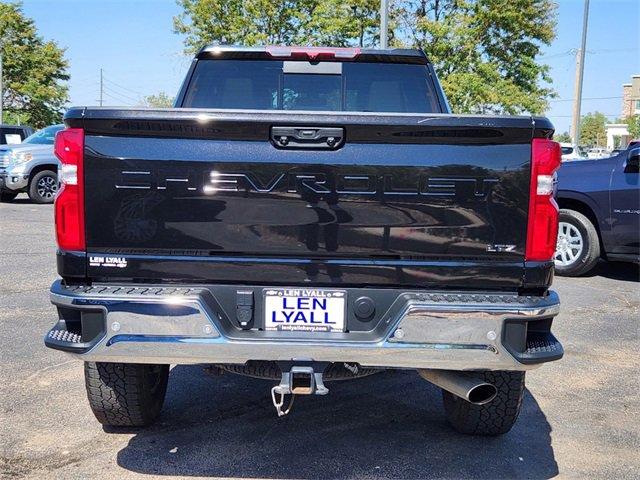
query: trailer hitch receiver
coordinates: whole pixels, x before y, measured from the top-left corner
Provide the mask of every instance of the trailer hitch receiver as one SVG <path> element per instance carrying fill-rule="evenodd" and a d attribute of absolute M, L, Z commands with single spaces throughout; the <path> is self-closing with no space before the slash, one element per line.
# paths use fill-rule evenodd
<path fill-rule="evenodd" d="M 287 369 L 283 368 L 280 383 L 271 389 L 271 395 L 273 404 L 279 417 L 286 415 L 291 411 L 293 404 L 296 395 L 326 395 L 328 391 L 323 382 L 323 374 L 324 368 L 316 372 L 311 365 L 306 366 L 294 365 Z M 291 396 L 287 407 L 283 409 L 286 395 Z"/>

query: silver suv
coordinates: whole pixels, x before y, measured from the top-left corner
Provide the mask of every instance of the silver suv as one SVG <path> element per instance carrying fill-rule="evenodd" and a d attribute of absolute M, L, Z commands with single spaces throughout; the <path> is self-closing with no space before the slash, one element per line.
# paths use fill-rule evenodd
<path fill-rule="evenodd" d="M 0 201 L 12 201 L 20 192 L 27 192 L 32 201 L 36 203 L 52 203 L 58 188 L 57 170 L 59 163 L 53 152 L 55 134 L 65 127 L 61 124 L 47 127 L 31 135 L 20 144 L 0 146 Z"/>

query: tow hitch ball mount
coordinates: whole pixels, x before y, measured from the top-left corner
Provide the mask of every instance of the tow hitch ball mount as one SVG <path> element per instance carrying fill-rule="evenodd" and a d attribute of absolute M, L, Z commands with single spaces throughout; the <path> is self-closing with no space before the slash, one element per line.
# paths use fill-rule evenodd
<path fill-rule="evenodd" d="M 303 362 L 279 362 L 282 373 L 280 383 L 271 389 L 271 396 L 273 404 L 279 417 L 286 415 L 291 411 L 294 401 L 296 395 L 326 395 L 329 391 L 325 386 L 323 382 L 323 373 L 327 365 L 305 361 Z M 291 396 L 286 408 L 283 409 L 286 395 Z"/>

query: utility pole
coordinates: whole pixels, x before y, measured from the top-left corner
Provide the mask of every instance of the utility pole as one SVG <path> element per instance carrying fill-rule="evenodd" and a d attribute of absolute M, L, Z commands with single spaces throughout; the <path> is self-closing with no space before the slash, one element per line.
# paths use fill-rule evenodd
<path fill-rule="evenodd" d="M 99 104 L 101 108 L 103 105 L 103 70 L 104 69 L 100 68 L 100 93 Z"/>
<path fill-rule="evenodd" d="M 380 49 L 388 49 L 388 0 L 381 0 L 380 13 Z"/>
<path fill-rule="evenodd" d="M 571 137 L 573 145 L 578 145 L 580 140 L 580 128 L 581 102 L 583 81 L 585 53 L 586 47 L 587 31 L 589 7 L 589 0 L 585 0 L 584 7 L 581 46 L 577 53 L 576 60 L 576 72 L 574 96 L 574 100 L 572 120 L 571 131 Z"/>

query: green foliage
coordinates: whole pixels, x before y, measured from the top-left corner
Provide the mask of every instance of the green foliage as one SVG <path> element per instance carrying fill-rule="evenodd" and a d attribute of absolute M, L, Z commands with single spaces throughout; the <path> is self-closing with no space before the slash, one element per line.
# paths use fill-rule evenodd
<path fill-rule="evenodd" d="M 635 115 L 626 119 L 625 122 L 627 125 L 627 129 L 631 138 L 636 139 L 640 138 L 640 115 Z"/>
<path fill-rule="evenodd" d="M 326 0 L 322 1 L 309 2 L 315 4 L 309 11 L 306 38 L 302 38 L 299 44 L 320 45 L 327 45 L 341 47 L 351 46 L 370 47 L 376 47 L 379 40 L 379 14 L 380 2 L 376 0 Z"/>
<path fill-rule="evenodd" d="M 555 36 L 556 5 L 552 0 L 398 0 L 392 3 L 390 11 L 390 44 L 399 47 L 416 47 L 424 49 L 436 68 L 453 110 L 460 113 L 541 113 L 548 107 L 547 100 L 554 95 L 550 87 L 549 67 L 536 61 L 543 45 L 549 45 Z M 193 53 L 203 45 L 212 43 L 245 45 L 282 44 L 376 47 L 379 36 L 379 0 L 303 0 L 299 1 L 239 0 L 177 0 L 183 12 L 174 18 L 174 32 L 185 35 L 186 53 Z"/>
<path fill-rule="evenodd" d="M 174 98 L 170 96 L 164 92 L 159 92 L 158 94 L 150 95 L 144 97 L 142 102 L 144 107 L 163 108 L 169 108 L 173 106 Z"/>
<path fill-rule="evenodd" d="M 517 114 L 527 112 L 539 114 L 547 108 L 547 99 L 553 96 L 553 90 L 543 85 L 550 83 L 549 68 L 536 61 L 542 46 L 550 44 L 555 36 L 555 4 L 549 0 L 421 0 L 399 2 L 395 14 L 400 20 L 400 26 L 395 38 L 411 38 L 410 45 L 422 48 L 427 53 L 440 77 L 453 110 L 462 113 L 500 113 Z"/>
<path fill-rule="evenodd" d="M 602 146 L 606 144 L 606 136 L 605 125 L 607 122 L 607 117 L 599 111 L 582 116 L 580 124 L 580 137 L 579 141 L 580 145 L 595 146 Z"/>
<path fill-rule="evenodd" d="M 67 73 L 68 63 L 64 57 L 64 49 L 59 48 L 54 41 L 45 41 L 38 35 L 33 21 L 22 14 L 20 3 L 0 3 L 0 46 L 3 58 L 3 104 L 6 121 L 15 121 L 19 118 L 21 123 L 40 128 L 61 121 L 62 111 L 67 99 L 67 87 L 65 83 L 70 77 Z"/>
<path fill-rule="evenodd" d="M 194 53 L 205 44 L 212 43 L 252 45 L 263 43 L 285 43 L 293 41 L 296 17 L 292 2 L 260 0 L 178 0 L 178 4 L 182 7 L 183 11 L 181 15 L 174 17 L 174 32 L 186 34 L 185 44 L 187 53 Z"/>
<path fill-rule="evenodd" d="M 3 112 L 3 118 L 2 123 L 12 125 L 19 125 L 30 124 L 27 120 L 27 114 L 21 114 L 21 112 L 16 110 L 11 110 L 7 112 L 6 107 Z"/>
<path fill-rule="evenodd" d="M 204 45 L 213 43 L 250 46 L 270 44 L 289 45 L 322 45 L 345 46 L 352 45 L 373 46 L 377 40 L 379 2 L 375 0 L 306 0 L 296 1 L 288 0 L 176 0 L 184 12 L 174 18 L 174 32 L 185 35 L 186 53 L 192 54 Z"/>
<path fill-rule="evenodd" d="M 557 134 L 557 132 L 554 136 L 554 140 L 557 142 L 564 143 L 571 143 L 572 139 L 569 133 L 565 131 L 561 134 Z"/>

